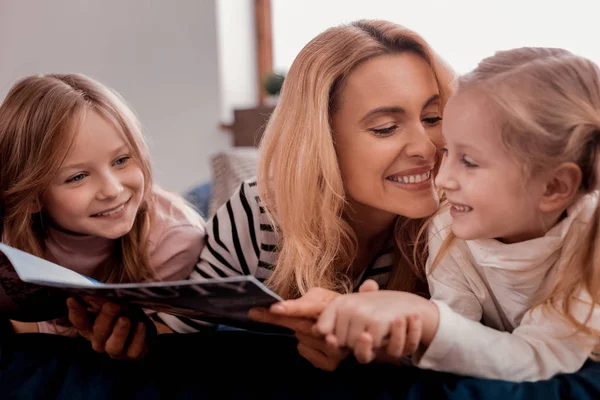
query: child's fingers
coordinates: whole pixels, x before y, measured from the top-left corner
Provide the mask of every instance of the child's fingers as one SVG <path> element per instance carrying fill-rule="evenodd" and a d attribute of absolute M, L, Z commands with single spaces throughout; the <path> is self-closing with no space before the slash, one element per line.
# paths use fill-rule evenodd
<path fill-rule="evenodd" d="M 334 302 L 331 305 L 325 308 L 319 317 L 314 327 L 313 326 L 313 331 L 318 334 L 323 335 L 333 334 L 336 324 L 337 309 Z"/>
<path fill-rule="evenodd" d="M 147 347 L 146 344 L 146 324 L 142 322 L 139 322 L 136 324 L 136 328 L 130 343 L 126 351 L 126 357 L 130 359 L 138 359 L 142 357 L 145 353 Z"/>
<path fill-rule="evenodd" d="M 104 303 L 105 303 L 109 300 L 92 296 L 85 296 L 82 298 L 85 303 L 89 305 L 88 310 L 89 311 L 95 313 L 99 313 Z"/>
<path fill-rule="evenodd" d="M 104 351 L 111 357 L 116 359 L 123 358 L 125 346 L 129 337 L 131 326 L 131 322 L 128 318 L 124 317 L 120 317 L 115 324 L 111 335 L 106 341 L 104 347 Z"/>
<path fill-rule="evenodd" d="M 112 334 L 115 322 L 121 311 L 121 307 L 117 304 L 108 302 L 103 304 L 100 312 L 97 316 L 93 326 L 93 336 L 94 336 L 92 345 L 97 352 L 104 352 L 104 347 L 106 342 L 110 336 Z"/>
<path fill-rule="evenodd" d="M 375 281 L 371 279 L 368 279 L 360 286 L 358 291 L 361 293 L 366 292 L 370 292 L 379 290 L 379 286 L 376 281 Z"/>
<path fill-rule="evenodd" d="M 359 363 L 364 364 L 370 363 L 374 360 L 375 356 L 373 349 L 373 340 L 371 336 L 368 332 L 363 332 L 359 337 L 354 348 L 354 353 L 355 357 Z"/>
<path fill-rule="evenodd" d="M 74 327 L 78 330 L 80 335 L 89 340 L 91 339 L 92 333 L 92 324 L 89 319 L 88 313 L 85 306 L 76 298 L 68 298 L 67 301 L 68 312 L 68 316 L 69 320 Z"/>
<path fill-rule="evenodd" d="M 376 322 L 370 322 L 366 330 L 369 333 L 373 343 L 373 348 L 379 348 L 383 346 L 383 339 L 389 332 L 388 326 L 385 326 L 384 324 Z"/>
<path fill-rule="evenodd" d="M 389 341 L 387 345 L 386 352 L 389 356 L 394 358 L 398 358 L 402 357 L 404 351 L 406 338 L 406 332 L 407 326 L 403 318 L 398 318 L 392 323 Z"/>
<path fill-rule="evenodd" d="M 344 312 L 339 309 L 336 315 L 335 326 L 335 330 L 334 332 L 337 339 L 340 347 L 344 347 L 348 346 L 348 344 L 350 325 L 352 322 L 350 317 Z M 364 327 L 361 331 L 364 331 Z"/>
<path fill-rule="evenodd" d="M 419 315 L 413 315 L 408 317 L 408 321 L 407 334 L 405 346 L 404 350 L 403 355 L 410 355 L 414 354 L 417 350 L 419 346 L 421 340 L 422 332 L 422 321 Z"/>

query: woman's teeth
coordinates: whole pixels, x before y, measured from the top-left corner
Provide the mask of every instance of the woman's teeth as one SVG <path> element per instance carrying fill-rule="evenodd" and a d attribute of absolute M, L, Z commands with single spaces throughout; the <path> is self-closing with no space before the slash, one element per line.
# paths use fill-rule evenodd
<path fill-rule="evenodd" d="M 431 171 L 425 173 L 416 175 L 409 175 L 398 177 L 400 176 L 392 176 L 388 177 L 388 179 L 395 182 L 408 184 L 411 183 L 419 183 L 425 181 L 426 181 L 430 178 L 431 172 Z"/>

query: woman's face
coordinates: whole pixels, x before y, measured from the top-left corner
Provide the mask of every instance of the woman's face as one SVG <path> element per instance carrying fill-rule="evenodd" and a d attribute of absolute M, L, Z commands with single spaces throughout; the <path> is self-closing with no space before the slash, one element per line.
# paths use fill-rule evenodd
<path fill-rule="evenodd" d="M 340 168 L 348 199 L 355 215 L 377 220 L 398 215 L 414 218 L 421 218 L 433 214 L 439 206 L 439 199 L 433 184 L 433 173 L 438 149 L 441 145 L 441 105 L 438 86 L 431 68 L 419 55 L 411 52 L 379 56 L 358 65 L 348 76 L 336 100 L 336 110 L 332 116 L 335 144 Z"/>

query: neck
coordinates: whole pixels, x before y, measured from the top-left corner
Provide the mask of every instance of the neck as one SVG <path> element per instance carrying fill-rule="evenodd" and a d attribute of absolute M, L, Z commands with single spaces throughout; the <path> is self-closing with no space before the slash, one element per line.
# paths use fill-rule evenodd
<path fill-rule="evenodd" d="M 65 233 L 74 236 L 84 237 L 91 236 L 86 234 L 80 233 L 65 229 L 53 222 L 51 218 L 44 218 L 47 222 L 49 227 L 57 231 Z"/>
<path fill-rule="evenodd" d="M 379 251 L 392 232 L 397 215 L 392 213 L 372 208 L 361 204 L 357 204 L 350 201 L 350 205 L 346 211 L 346 220 L 355 233 L 358 243 L 358 248 L 359 254 L 363 253 L 371 253 Z"/>
<path fill-rule="evenodd" d="M 530 230 L 507 238 L 499 238 L 498 240 L 503 243 L 510 244 L 531 240 L 545 236 L 548 231 L 567 216 L 567 209 L 542 214 L 539 219 L 539 224 L 532 226 Z"/>

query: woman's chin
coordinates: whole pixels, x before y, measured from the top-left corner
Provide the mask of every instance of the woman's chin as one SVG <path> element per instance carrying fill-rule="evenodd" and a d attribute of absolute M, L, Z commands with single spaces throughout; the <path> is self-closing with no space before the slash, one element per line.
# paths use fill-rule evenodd
<path fill-rule="evenodd" d="M 439 208 L 439 198 L 436 196 L 426 199 L 422 199 L 418 201 L 412 201 L 403 203 L 405 204 L 400 204 L 395 208 L 394 213 L 411 219 L 420 219 L 429 217 L 433 215 Z"/>

